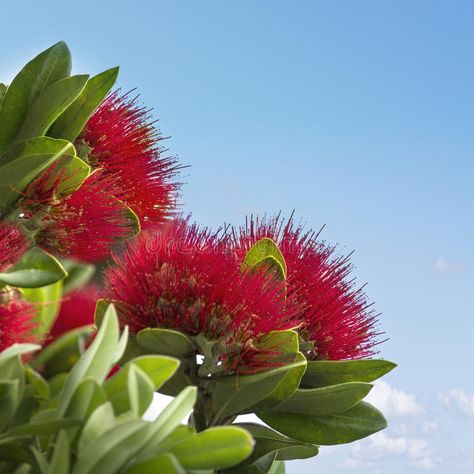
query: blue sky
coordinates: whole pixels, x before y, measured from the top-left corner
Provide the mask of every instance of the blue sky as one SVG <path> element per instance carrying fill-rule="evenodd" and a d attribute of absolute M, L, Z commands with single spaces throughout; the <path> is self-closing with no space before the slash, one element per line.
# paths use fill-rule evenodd
<path fill-rule="evenodd" d="M 191 167 L 184 173 L 183 208 L 204 224 L 241 223 L 247 213 L 295 212 L 312 228 L 327 224 L 322 237 L 348 251 L 355 249 L 356 274 L 382 313 L 381 326 L 391 339 L 381 347 L 381 355 L 400 364 L 374 391 L 375 402 L 386 409 L 391 426 L 384 434 L 352 446 L 326 449 L 318 459 L 288 465 L 288 473 L 333 472 L 389 473 L 443 472 L 474 473 L 474 380 L 472 373 L 474 314 L 473 190 L 474 162 L 474 54 L 474 3 L 468 1 L 378 0 L 312 1 L 242 0 L 238 2 L 210 1 L 62 1 L 32 2 L 17 0 L 2 9 L 0 80 L 8 81 L 27 59 L 62 38 L 72 47 L 76 71 L 94 73 L 120 63 L 120 85 L 126 90 L 137 86 L 144 102 L 153 108 L 172 154 Z"/>

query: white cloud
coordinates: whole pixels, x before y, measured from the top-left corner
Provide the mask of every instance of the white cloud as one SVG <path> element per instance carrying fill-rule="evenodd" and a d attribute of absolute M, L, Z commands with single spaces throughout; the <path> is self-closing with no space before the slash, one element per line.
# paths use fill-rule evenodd
<path fill-rule="evenodd" d="M 351 457 L 341 463 L 340 467 L 353 470 L 365 470 L 376 467 L 387 460 L 405 458 L 412 467 L 421 470 L 431 470 L 435 465 L 431 451 L 426 440 L 414 437 L 392 437 L 383 432 L 379 432 L 367 439 L 356 443 L 351 448 Z"/>
<path fill-rule="evenodd" d="M 374 387 L 365 400 L 375 406 L 388 418 L 395 417 L 408 417 L 420 415 L 424 412 L 424 408 L 416 401 L 416 395 L 407 393 L 394 388 L 384 381 L 375 382 Z"/>
<path fill-rule="evenodd" d="M 459 388 L 453 388 L 447 392 L 439 394 L 439 398 L 445 407 L 456 412 L 462 416 L 469 417 L 474 417 L 474 395 L 470 395 L 466 393 L 463 389 Z"/>
<path fill-rule="evenodd" d="M 438 434 L 439 432 L 439 427 L 437 422 L 435 421 L 426 420 L 424 421 L 423 421 L 421 426 L 421 430 L 423 433 L 434 434 Z"/>
<path fill-rule="evenodd" d="M 465 264 L 462 262 L 449 262 L 446 258 L 442 257 L 438 257 L 434 263 L 434 268 L 436 272 L 443 273 L 448 273 L 459 272 L 465 269 Z"/>

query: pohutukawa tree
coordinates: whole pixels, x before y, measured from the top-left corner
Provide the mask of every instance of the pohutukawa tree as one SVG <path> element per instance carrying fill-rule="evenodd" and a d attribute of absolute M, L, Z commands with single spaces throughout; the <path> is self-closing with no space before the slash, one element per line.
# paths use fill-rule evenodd
<path fill-rule="evenodd" d="M 376 315 L 362 287 L 355 282 L 349 257 L 319 239 L 319 234 L 279 217 L 248 220 L 246 226 L 213 230 L 197 225 L 177 213 L 180 163 L 168 154 L 150 111 L 140 103 L 137 95 L 113 90 L 119 68 L 110 69 L 96 76 L 71 75 L 71 55 L 65 43 L 60 42 L 38 55 L 23 68 L 8 86 L 0 83 L 0 386 L 2 415 L 0 419 L 0 472 L 32 473 L 117 474 L 209 472 L 282 474 L 287 460 L 315 457 L 321 445 L 348 443 L 375 433 L 387 425 L 382 413 L 363 400 L 372 388 L 371 382 L 393 369 L 394 363 L 373 358 L 381 338 Z M 152 423 L 142 419 L 156 391 L 176 398 Z M 240 423 L 239 415 L 253 413 L 266 423 Z"/>

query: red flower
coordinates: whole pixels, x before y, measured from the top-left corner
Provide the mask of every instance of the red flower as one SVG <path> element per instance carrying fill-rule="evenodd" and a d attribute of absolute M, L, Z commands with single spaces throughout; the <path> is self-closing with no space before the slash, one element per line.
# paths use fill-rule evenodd
<path fill-rule="evenodd" d="M 49 333 L 49 339 L 54 340 L 71 330 L 85 326 L 92 326 L 94 323 L 94 315 L 96 302 L 99 297 L 97 287 L 90 285 L 80 290 L 75 290 L 68 294 L 62 299 L 59 313 Z"/>
<path fill-rule="evenodd" d="M 374 354 L 377 333 L 375 328 L 377 316 L 369 303 L 362 287 L 356 287 L 351 274 L 353 268 L 348 256 L 340 256 L 335 253 L 336 248 L 317 240 L 318 233 L 304 230 L 302 226 L 296 226 L 291 217 L 286 223 L 278 216 L 272 219 L 252 220 L 238 231 L 233 232 L 238 255 L 241 261 L 250 247 L 264 236 L 270 238 L 278 244 L 286 260 L 288 272 L 287 278 L 288 292 L 298 299 L 304 309 L 300 314 L 301 328 L 300 333 L 305 341 L 314 343 L 315 351 L 313 357 L 332 360 L 365 358 Z"/>
<path fill-rule="evenodd" d="M 21 300 L 19 296 L 15 291 L 0 293 L 0 351 L 4 350 L 15 343 L 37 342 L 37 337 L 35 334 L 36 325 L 35 320 L 35 309 L 30 303 Z"/>
<path fill-rule="evenodd" d="M 288 309 L 280 283 L 275 282 L 262 272 L 242 273 L 240 265 L 228 250 L 228 243 L 208 230 L 188 225 L 186 221 L 172 221 L 153 234 L 143 234 L 134 242 L 130 244 L 122 256 L 115 256 L 116 266 L 107 270 L 105 282 L 105 298 L 122 301 L 119 311 L 125 323 L 135 332 L 148 327 L 161 327 L 179 330 L 190 336 L 203 335 L 210 341 L 218 340 L 221 353 L 220 361 L 227 371 L 255 372 L 272 364 L 270 354 L 264 356 L 255 346 L 257 339 L 271 331 L 294 327 L 293 313 Z"/>
<path fill-rule="evenodd" d="M 113 177 L 102 177 L 100 171 L 93 173 L 82 184 L 79 189 L 64 197 L 57 194 L 57 189 L 69 178 L 61 172 L 56 173 L 55 167 L 53 166 L 30 184 L 20 205 L 25 225 L 33 226 L 39 230 L 34 237 L 38 245 L 54 254 L 65 256 L 88 262 L 96 262 L 104 259 L 109 256 L 112 247 L 119 241 L 131 235 L 131 222 L 125 205 L 109 192 L 115 185 Z"/>
<path fill-rule="evenodd" d="M 28 244 L 23 234 L 15 225 L 3 222 L 0 225 L 0 272 L 4 271 L 16 262 L 28 248 Z"/>
<path fill-rule="evenodd" d="M 149 111 L 139 105 L 136 98 L 130 98 L 128 94 L 121 96 L 115 91 L 107 97 L 88 121 L 79 140 L 83 140 L 90 148 L 88 159 L 92 166 L 104 169 L 104 176 L 113 175 L 116 185 L 120 188 L 119 193 L 115 195 L 131 207 L 138 216 L 143 228 L 163 221 L 175 205 L 178 184 L 173 180 L 179 168 L 175 159 L 162 156 L 166 151 L 157 144 L 164 139 L 150 120 Z"/>

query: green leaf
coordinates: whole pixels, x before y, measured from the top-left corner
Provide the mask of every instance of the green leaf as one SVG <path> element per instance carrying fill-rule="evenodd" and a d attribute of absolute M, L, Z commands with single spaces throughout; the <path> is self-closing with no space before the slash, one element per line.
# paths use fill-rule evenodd
<path fill-rule="evenodd" d="M 81 288 L 89 282 L 93 276 L 95 272 L 95 266 L 91 264 L 83 263 L 68 259 L 61 259 L 61 262 L 68 275 L 63 281 L 63 293 L 65 294 L 70 292 Z"/>
<path fill-rule="evenodd" d="M 65 431 L 61 430 L 58 434 L 56 440 L 51 462 L 48 470 L 48 474 L 69 474 L 70 452 L 69 440 L 67 435 Z"/>
<path fill-rule="evenodd" d="M 85 377 L 77 387 L 65 412 L 65 416 L 82 419 L 86 418 L 99 406 L 106 402 L 107 398 L 105 392 L 102 387 L 97 381 L 90 377 Z"/>
<path fill-rule="evenodd" d="M 77 190 L 91 173 L 91 167 L 77 156 L 64 155 L 56 161 L 55 174 L 51 177 L 54 179 L 59 173 L 63 173 L 63 177 L 56 187 L 55 191 L 58 196 L 67 196 Z"/>
<path fill-rule="evenodd" d="M 82 420 L 62 418 L 64 419 L 59 419 L 43 421 L 32 421 L 27 424 L 18 426 L 8 431 L 7 433 L 0 435 L 0 444 L 4 444 L 31 437 L 44 435 L 53 434 L 60 430 L 80 425 L 81 421 Z"/>
<path fill-rule="evenodd" d="M 0 156 L 0 166 L 3 166 L 14 161 L 18 158 L 24 156 L 29 156 L 34 157 L 38 155 L 54 155 L 59 157 L 63 155 L 70 156 L 76 156 L 76 151 L 74 145 L 66 140 L 56 139 L 48 137 L 35 137 L 18 144 L 10 148 Z"/>
<path fill-rule="evenodd" d="M 105 313 L 103 322 L 95 338 L 90 346 L 70 372 L 65 384 L 58 413 L 63 414 L 66 410 L 77 387 L 85 377 L 90 377 L 100 383 L 102 383 L 108 374 L 112 366 L 119 338 L 119 328 L 117 316 L 113 305 L 109 305 Z"/>
<path fill-rule="evenodd" d="M 141 417 L 149 407 L 153 399 L 154 389 L 154 385 L 146 373 L 135 365 L 131 365 L 128 374 L 128 388 L 130 403 L 132 411 L 137 417 Z"/>
<path fill-rule="evenodd" d="M 34 388 L 37 395 L 38 396 L 46 400 L 50 395 L 50 390 L 48 382 L 37 372 L 30 367 L 25 367 L 25 373 L 28 381 Z"/>
<path fill-rule="evenodd" d="M 248 409 L 271 394 L 279 384 L 289 370 L 298 367 L 305 366 L 306 362 L 301 360 L 294 363 L 264 372 L 253 375 L 237 376 L 227 376 L 216 379 L 216 385 L 213 394 L 213 403 L 216 422 L 230 415 L 248 413 Z"/>
<path fill-rule="evenodd" d="M 51 128 L 49 132 L 49 136 L 66 139 L 72 142 L 76 140 L 85 125 L 92 114 L 106 96 L 114 84 L 118 76 L 119 68 L 117 67 L 105 71 L 89 79 L 84 89 L 77 98 L 56 121 Z"/>
<path fill-rule="evenodd" d="M 151 443 L 156 447 L 179 426 L 181 421 L 192 409 L 196 401 L 197 395 L 197 388 L 193 386 L 190 386 L 186 388 L 168 404 L 153 423 L 154 436 Z"/>
<path fill-rule="evenodd" d="M 140 420 L 133 421 L 120 424 L 105 432 L 97 438 L 94 442 L 89 444 L 79 455 L 71 474 L 116 474 L 131 459 L 137 454 L 149 438 L 151 428 L 150 423 Z"/>
<path fill-rule="evenodd" d="M 183 441 L 172 448 L 170 453 L 174 454 L 182 466 L 186 469 L 196 470 L 209 469 L 222 469 L 231 467 L 245 460 L 252 452 L 254 445 L 254 441 L 248 432 L 241 428 L 234 426 L 221 426 L 219 427 L 209 428 Z"/>
<path fill-rule="evenodd" d="M 271 454 L 275 455 L 281 460 L 304 459 L 316 456 L 318 453 L 318 447 L 312 444 L 304 443 L 284 436 L 262 425 L 251 423 L 243 423 L 238 425 L 250 433 L 256 442 L 255 448 L 251 456 L 242 464 L 246 466 L 255 463 L 261 459 Z"/>
<path fill-rule="evenodd" d="M 125 474 L 142 474 L 149 473 L 172 474 L 186 474 L 187 471 L 183 469 L 179 462 L 173 454 L 169 453 L 164 453 L 153 457 L 145 461 L 134 464 L 129 469 L 125 470 Z"/>
<path fill-rule="evenodd" d="M 331 445 L 347 443 L 363 438 L 383 429 L 387 426 L 386 420 L 376 408 L 365 402 L 359 402 L 358 404 L 343 413 L 325 416 L 317 416 L 306 414 L 285 413 L 272 411 L 258 414 L 259 418 L 271 427 L 284 434 L 300 441 L 321 445 Z"/>
<path fill-rule="evenodd" d="M 2 380 L 0 383 L 0 429 L 3 429 L 10 421 L 13 417 L 21 401 L 20 385 L 20 381 L 16 380 Z"/>
<path fill-rule="evenodd" d="M 21 290 L 25 299 L 31 302 L 37 303 L 37 320 L 39 324 L 37 332 L 42 335 L 49 331 L 58 313 L 62 294 L 62 282 L 59 281 L 50 285 L 38 288 L 22 288 Z"/>
<path fill-rule="evenodd" d="M 285 474 L 286 470 L 285 469 L 285 463 L 281 461 L 276 461 L 273 465 L 268 474 Z"/>
<path fill-rule="evenodd" d="M 106 402 L 96 408 L 88 419 L 82 431 L 80 439 L 79 438 L 78 449 L 79 453 L 83 452 L 84 450 L 100 436 L 107 431 L 113 428 L 115 424 L 115 417 L 113 408 L 111 402 Z"/>
<path fill-rule="evenodd" d="M 10 346 L 6 349 L 0 352 L 0 369 L 3 364 L 12 358 L 25 354 L 39 350 L 42 346 L 35 344 L 23 343 L 25 344 L 14 344 Z"/>
<path fill-rule="evenodd" d="M 259 411 L 267 410 L 279 404 L 290 397 L 299 387 L 301 379 L 305 372 L 306 368 L 306 358 L 302 353 L 298 352 L 296 361 L 303 364 L 289 369 L 274 390 L 265 398 L 247 410 L 255 413 Z"/>
<path fill-rule="evenodd" d="M 71 66 L 71 59 L 69 50 L 67 46 L 64 42 L 59 42 L 37 56 L 24 67 L 14 79 L 8 88 L 1 105 L 0 114 L 0 153 L 13 141 L 25 119 L 35 99 L 49 86 L 57 81 L 66 77 L 70 74 Z"/>
<path fill-rule="evenodd" d="M 7 89 L 7 86 L 5 84 L 1 83 L 0 84 L 0 111 L 1 109 L 1 105 L 5 94 Z"/>
<path fill-rule="evenodd" d="M 321 416 L 341 413 L 346 411 L 358 403 L 370 392 L 372 385 L 368 383 L 360 382 L 349 382 L 345 383 L 314 389 L 299 389 L 288 399 L 271 409 L 272 412 L 278 412 L 295 413 Z"/>
<path fill-rule="evenodd" d="M 302 385 L 315 388 L 347 382 L 371 382 L 386 374 L 397 366 L 392 362 L 384 360 L 369 359 L 367 360 L 341 361 L 309 361 L 307 369 L 302 381 Z"/>
<path fill-rule="evenodd" d="M 49 128 L 54 122 L 78 96 L 84 88 L 89 76 L 85 75 L 77 75 L 62 79 L 48 86 L 37 98 L 27 112 L 25 119 L 19 131 L 14 140 L 13 145 L 31 138 L 45 135 Z"/>
<path fill-rule="evenodd" d="M 69 155 L 75 149 L 70 143 L 62 140 L 56 140 L 45 137 L 38 137 L 18 145 L 9 152 L 1 157 L 0 162 L 0 212 L 6 212 L 15 202 L 30 183 L 35 178 L 57 160 L 64 155 Z"/>
<path fill-rule="evenodd" d="M 61 336 L 43 349 L 35 358 L 33 361 L 34 367 L 39 367 L 47 365 L 51 362 L 53 365 L 63 367 L 65 366 L 67 371 L 69 370 L 69 364 L 64 365 L 63 362 L 71 357 L 71 354 L 77 354 L 83 341 L 92 333 L 92 325 L 77 328 L 70 331 Z"/>
<path fill-rule="evenodd" d="M 190 354 L 194 351 L 193 345 L 190 339 L 182 333 L 174 330 L 159 328 L 146 328 L 137 333 L 136 341 L 141 348 L 146 352 L 152 354 L 160 354 L 177 357 L 184 357 Z"/>
<path fill-rule="evenodd" d="M 53 284 L 63 279 L 67 274 L 65 270 L 57 259 L 45 251 L 38 248 L 32 248 L 25 253 L 19 261 L 5 272 L 0 273 L 0 281 L 11 286 L 27 288 L 37 288 Z"/>
<path fill-rule="evenodd" d="M 287 272 L 287 268 L 285 259 L 278 246 L 272 239 L 265 237 L 256 242 L 247 253 L 244 259 L 244 266 L 255 267 L 263 263 L 266 263 L 272 265 L 278 264 L 281 269 L 284 278 L 286 278 Z"/>

